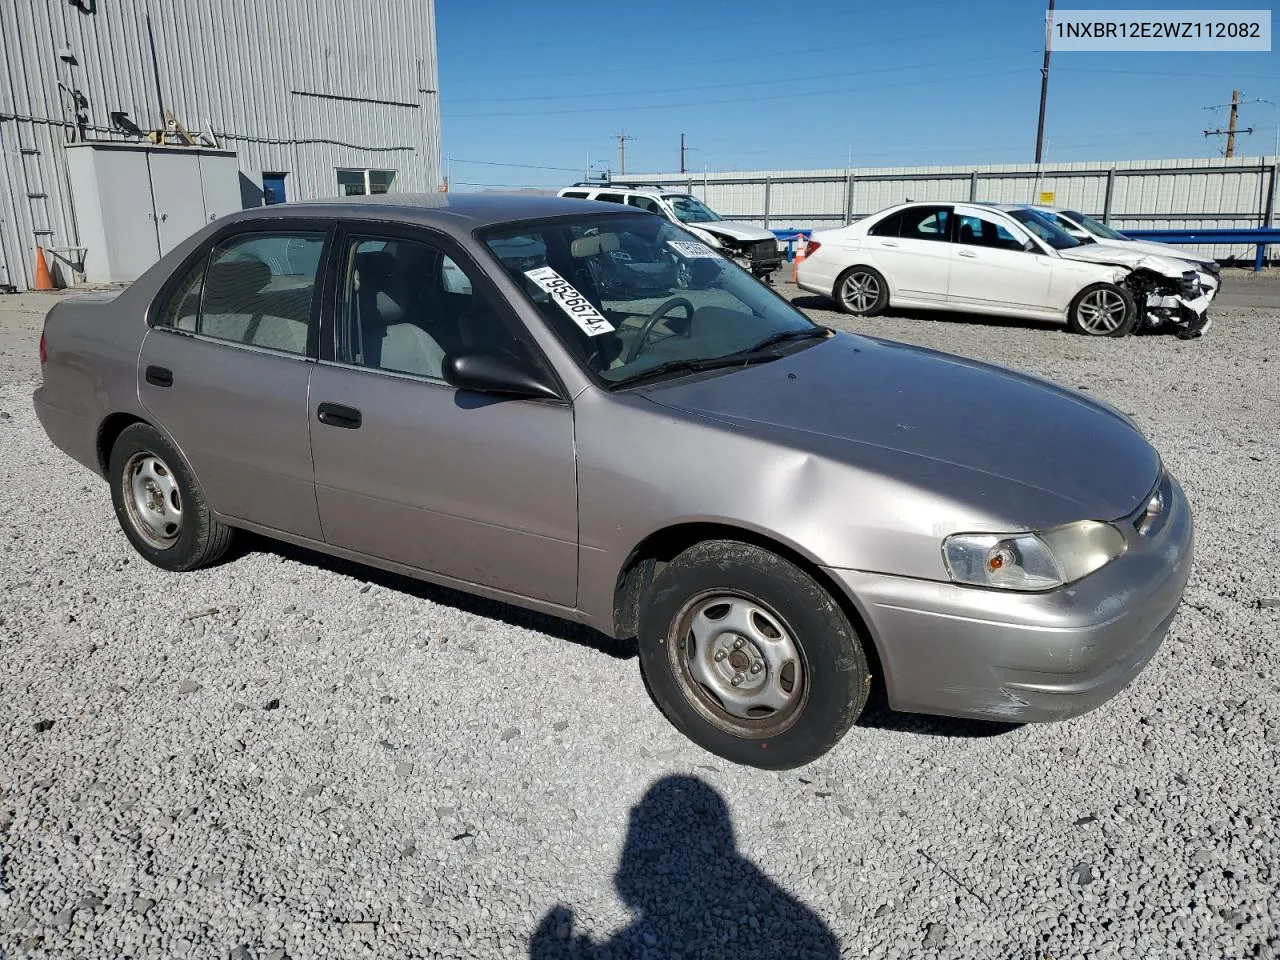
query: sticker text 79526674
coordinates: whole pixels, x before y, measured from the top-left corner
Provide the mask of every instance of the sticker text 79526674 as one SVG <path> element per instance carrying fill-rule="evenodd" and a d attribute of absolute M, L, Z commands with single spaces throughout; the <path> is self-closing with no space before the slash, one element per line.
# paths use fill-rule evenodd
<path fill-rule="evenodd" d="M 545 266 L 525 271 L 525 275 L 545 291 L 584 332 L 590 336 L 595 336 L 614 331 L 613 325 L 592 305 L 590 301 L 552 268 Z"/>

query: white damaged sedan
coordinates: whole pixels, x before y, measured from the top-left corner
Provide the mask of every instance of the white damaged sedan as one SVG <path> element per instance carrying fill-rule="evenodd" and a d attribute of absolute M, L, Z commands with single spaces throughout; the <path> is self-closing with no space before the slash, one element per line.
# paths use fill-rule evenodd
<path fill-rule="evenodd" d="M 1121 337 L 1142 326 L 1178 325 L 1181 336 L 1199 336 L 1208 328 L 1208 309 L 1218 289 L 1218 280 L 1189 263 L 1117 247 L 1082 243 L 1032 209 L 1013 205 L 912 202 L 896 205 L 842 228 L 813 232 L 796 275 L 799 288 L 831 298 L 848 314 L 874 316 L 889 307 L 948 310 L 1027 318 L 1065 320 L 1072 330 L 1085 335 Z"/>

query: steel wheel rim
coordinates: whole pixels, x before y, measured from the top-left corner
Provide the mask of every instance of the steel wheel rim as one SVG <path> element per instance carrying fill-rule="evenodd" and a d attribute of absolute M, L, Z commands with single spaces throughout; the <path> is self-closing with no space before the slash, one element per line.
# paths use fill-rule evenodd
<path fill-rule="evenodd" d="M 163 460 L 152 453 L 143 451 L 135 454 L 127 462 L 123 470 L 124 504 L 133 528 L 152 546 L 162 549 L 172 547 L 182 534 L 182 499 L 174 473 Z"/>
<path fill-rule="evenodd" d="M 855 311 L 864 312 L 872 307 L 878 301 L 880 294 L 880 285 L 876 277 L 868 273 L 859 271 L 852 274 L 845 280 L 842 290 L 842 297 L 846 305 Z"/>
<path fill-rule="evenodd" d="M 1086 295 L 1081 301 L 1077 309 L 1077 316 L 1082 327 L 1092 333 L 1104 334 L 1113 332 L 1120 327 L 1125 318 L 1126 306 L 1123 299 L 1117 291 L 1106 289 L 1098 289 Z"/>
<path fill-rule="evenodd" d="M 794 632 L 779 615 L 754 598 L 721 590 L 705 592 L 687 601 L 675 619 L 668 650 L 673 670 L 684 696 L 704 718 L 723 731 L 739 736 L 754 737 L 776 736 L 790 727 L 800 715 L 809 695 L 808 670 Z"/>

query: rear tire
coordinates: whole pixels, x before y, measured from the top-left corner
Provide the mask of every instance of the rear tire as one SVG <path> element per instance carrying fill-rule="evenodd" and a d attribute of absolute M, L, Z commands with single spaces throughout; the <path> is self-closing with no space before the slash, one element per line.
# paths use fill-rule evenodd
<path fill-rule="evenodd" d="M 1127 290 L 1114 284 L 1106 283 L 1094 283 L 1081 290 L 1072 301 L 1068 311 L 1068 324 L 1073 331 L 1079 334 L 1097 337 L 1123 337 L 1132 332 L 1139 318 L 1134 298 Z"/>
<path fill-rule="evenodd" d="M 233 530 L 214 519 L 197 484 L 182 456 L 169 440 L 149 424 L 135 423 L 122 431 L 111 450 L 108 471 L 112 499 L 118 522 L 137 552 L 157 567 L 174 572 L 188 571 L 212 564 L 225 554 L 231 543 Z"/>
<path fill-rule="evenodd" d="M 838 743 L 864 710 L 872 681 L 859 635 L 839 605 L 819 583 L 791 562 L 758 546 L 721 539 L 700 543 L 681 553 L 658 574 L 642 604 L 638 634 L 641 669 L 654 701 L 671 723 L 696 745 L 736 763 L 767 769 L 791 769 L 814 761 Z"/>
<path fill-rule="evenodd" d="M 868 266 L 856 265 L 843 272 L 837 280 L 834 289 L 834 298 L 841 310 L 846 313 L 857 316 L 877 316 L 887 308 L 889 301 L 889 292 L 887 282 L 880 272 Z"/>

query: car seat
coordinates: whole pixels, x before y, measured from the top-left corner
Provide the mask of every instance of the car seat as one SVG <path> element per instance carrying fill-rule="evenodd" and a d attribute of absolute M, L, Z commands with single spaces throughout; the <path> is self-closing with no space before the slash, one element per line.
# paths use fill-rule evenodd
<path fill-rule="evenodd" d="M 394 302 L 387 290 L 396 266 L 395 260 L 390 253 L 380 250 L 356 254 L 355 262 L 355 298 L 356 340 L 360 349 L 360 360 L 365 366 L 440 378 L 445 350 L 419 324 L 399 319 L 405 315 L 402 310 L 395 310 L 396 322 L 388 322 L 388 314 L 394 311 L 379 304 L 389 299 Z"/>

